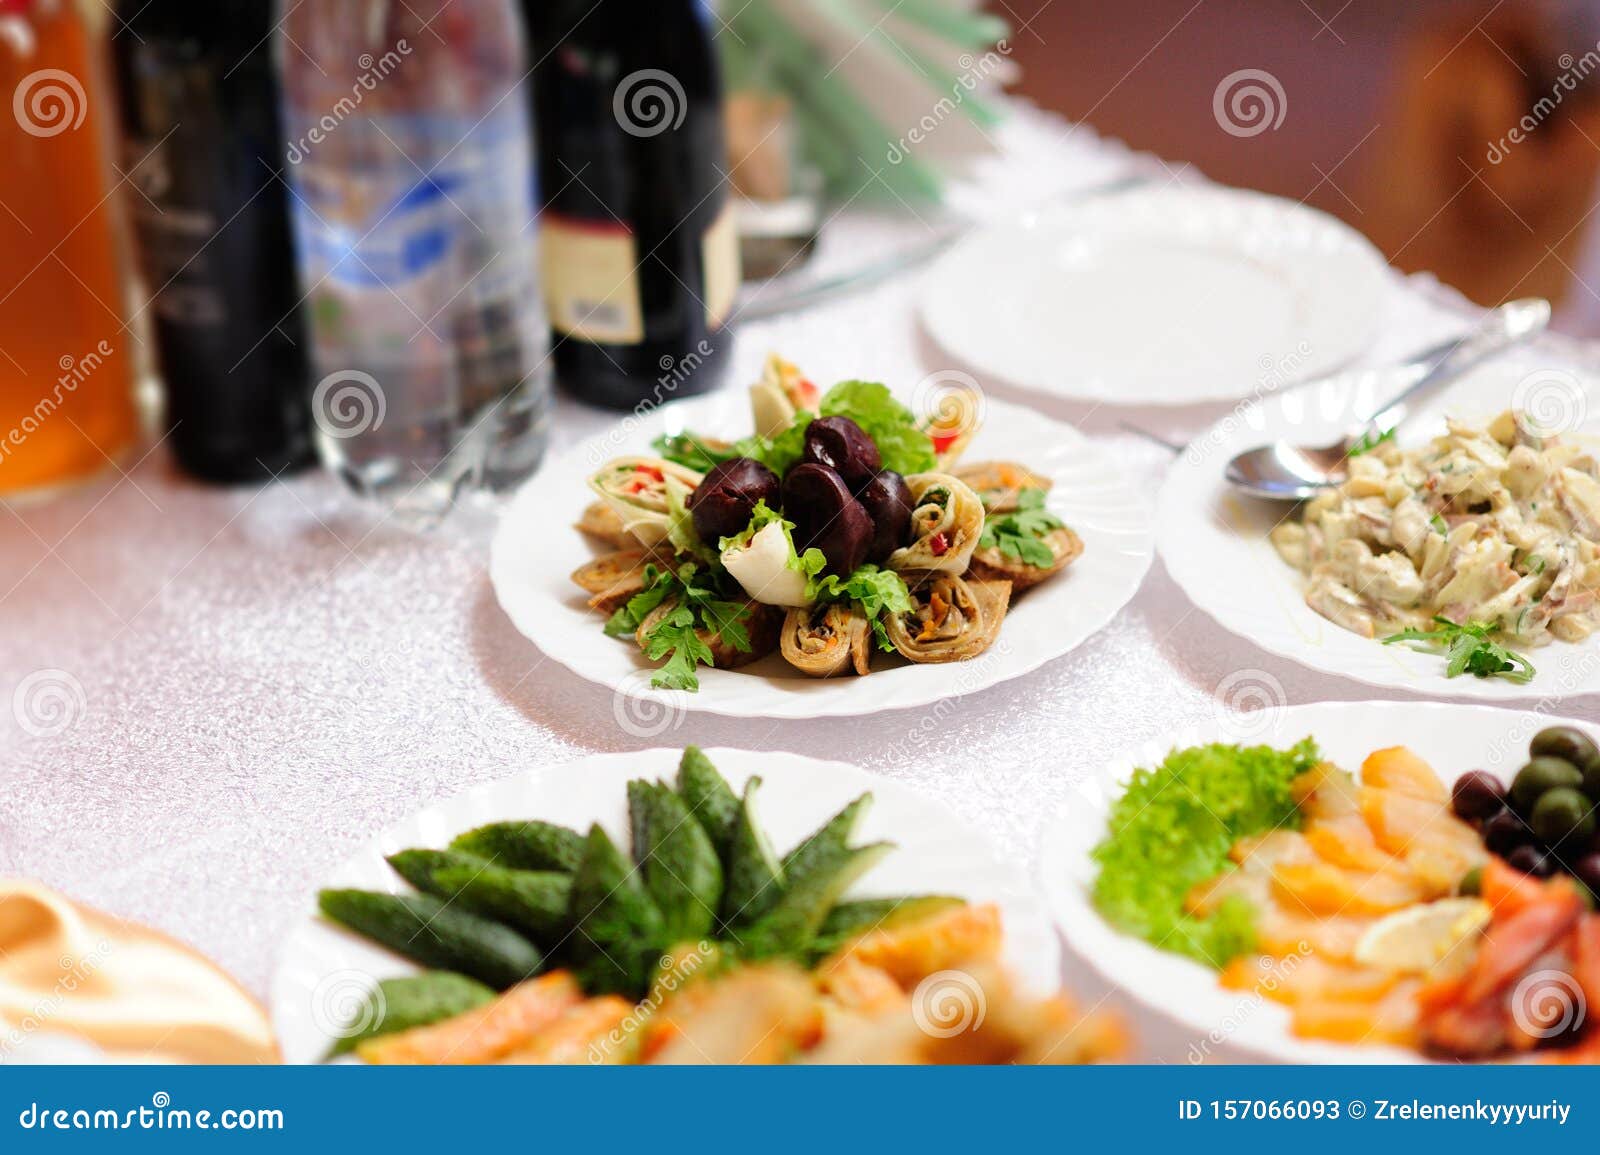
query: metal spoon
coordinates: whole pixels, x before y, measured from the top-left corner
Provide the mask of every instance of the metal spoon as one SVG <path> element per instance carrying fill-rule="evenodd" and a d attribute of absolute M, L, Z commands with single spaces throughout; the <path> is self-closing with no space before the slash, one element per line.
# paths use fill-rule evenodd
<path fill-rule="evenodd" d="M 1257 497 L 1282 501 L 1300 501 L 1345 481 L 1352 447 L 1373 444 L 1391 434 L 1407 418 L 1410 405 L 1492 357 L 1544 331 L 1552 314 L 1549 303 L 1543 299 L 1531 298 L 1510 302 L 1493 310 L 1476 329 L 1426 352 L 1406 367 L 1406 374 L 1417 379 L 1348 437 L 1325 447 L 1297 446 L 1281 441 L 1240 453 L 1229 462 L 1224 476 L 1235 488 Z"/>

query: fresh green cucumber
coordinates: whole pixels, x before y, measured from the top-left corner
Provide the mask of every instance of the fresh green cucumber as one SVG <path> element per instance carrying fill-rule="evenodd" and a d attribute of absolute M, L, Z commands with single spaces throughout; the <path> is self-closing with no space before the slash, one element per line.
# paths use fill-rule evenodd
<path fill-rule="evenodd" d="M 680 761 L 676 789 L 696 819 L 709 836 L 719 855 L 726 862 L 740 811 L 740 800 L 704 753 L 695 745 L 685 749 Z"/>
<path fill-rule="evenodd" d="M 734 928 L 751 924 L 774 905 L 782 895 L 785 883 L 782 867 L 759 820 L 756 810 L 756 799 L 762 780 L 753 776 L 747 782 L 726 858 L 721 920 L 725 927 Z"/>
<path fill-rule="evenodd" d="M 687 804 L 667 786 L 639 781 L 629 784 L 630 809 L 635 813 L 635 854 L 643 872 L 645 887 L 663 916 L 664 944 L 696 941 L 712 933 L 723 891 L 723 869 L 708 835 L 690 814 Z"/>
<path fill-rule="evenodd" d="M 650 962 L 665 944 L 663 917 L 645 889 L 637 871 L 598 824 L 590 828 L 583 857 L 572 879 L 569 919 L 574 928 L 571 944 L 581 978 L 588 993 L 624 993 L 637 997 L 645 987 Z"/>
<path fill-rule="evenodd" d="M 800 957 L 808 950 L 830 910 L 850 886 L 894 848 L 892 843 L 883 842 L 856 849 L 842 849 L 827 859 L 815 858 L 805 876 L 791 880 L 778 902 L 739 934 L 742 951 L 749 958 L 779 956 Z"/>
<path fill-rule="evenodd" d="M 452 866 L 481 868 L 488 865 L 488 861 L 462 851 L 414 848 L 404 850 L 388 856 L 386 860 L 399 876 L 418 890 L 442 899 L 451 900 L 456 898 L 458 888 L 443 886 L 437 877 L 441 871 Z"/>
<path fill-rule="evenodd" d="M 441 887 L 453 893 L 457 902 L 471 912 L 495 919 L 520 931 L 538 943 L 549 944 L 561 941 L 572 927 L 568 916 L 573 876 L 561 872 L 517 870 L 490 864 L 480 865 L 465 864 L 441 867 L 434 876 Z"/>
<path fill-rule="evenodd" d="M 423 966 L 460 972 L 503 990 L 540 972 L 544 959 L 535 945 L 507 927 L 453 907 L 431 895 L 397 895 L 357 890 L 322 890 L 318 902 L 325 916 Z"/>
<path fill-rule="evenodd" d="M 535 820 L 492 823 L 464 833 L 452 841 L 451 849 L 471 854 L 509 868 L 539 871 L 575 872 L 583 855 L 585 843 L 583 836 L 569 828 Z"/>
<path fill-rule="evenodd" d="M 873 796 L 869 793 L 860 796 L 789 852 L 783 860 L 783 868 L 786 881 L 792 885 L 812 869 L 816 863 L 832 863 L 842 851 L 847 849 L 856 827 L 872 804 Z"/>
<path fill-rule="evenodd" d="M 828 913 L 810 946 L 814 957 L 825 957 L 861 935 L 876 929 L 893 927 L 918 921 L 967 904 L 964 900 L 956 897 L 928 895 L 861 899 L 837 904 Z"/>
<path fill-rule="evenodd" d="M 330 1053 L 330 1058 L 347 1053 L 367 1039 L 429 1025 L 461 1014 L 492 1001 L 497 996 L 492 989 L 469 977 L 447 971 L 429 971 L 420 975 L 382 980 L 369 990 L 362 1004 L 344 1028 Z"/>

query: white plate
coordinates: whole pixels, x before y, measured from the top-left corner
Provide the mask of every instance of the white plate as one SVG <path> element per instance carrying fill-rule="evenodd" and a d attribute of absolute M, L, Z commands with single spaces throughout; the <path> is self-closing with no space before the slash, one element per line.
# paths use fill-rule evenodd
<path fill-rule="evenodd" d="M 1060 985 L 1059 941 L 1024 872 L 999 860 L 984 837 L 947 808 L 892 781 L 874 777 L 854 767 L 788 753 L 711 749 L 706 752 L 737 792 L 754 772 L 763 777 L 762 818 L 777 847 L 786 851 L 859 795 L 870 791 L 875 799 L 857 831 L 857 845 L 888 839 L 898 847 L 867 874 L 852 895 L 949 894 L 998 905 L 1002 912 L 1006 961 L 1023 984 L 1041 994 L 1055 991 Z M 674 778 L 681 750 L 655 749 L 632 753 L 599 755 L 485 785 L 433 806 L 389 828 L 331 875 L 324 885 L 401 893 L 407 889 L 385 862 L 385 855 L 410 847 L 444 846 L 460 832 L 494 821 L 536 818 L 584 829 L 599 821 L 622 847 L 628 846 L 626 783 L 633 778 Z M 313 902 L 307 918 L 290 933 L 271 985 L 271 1013 L 286 1063 L 320 1062 L 361 997 L 377 980 L 417 972 L 410 963 L 317 917 Z"/>
<path fill-rule="evenodd" d="M 1333 218 L 1287 200 L 1218 188 L 1166 187 L 1103 196 L 1031 214 L 1019 221 L 987 228 L 961 243 L 929 270 L 921 302 L 922 321 L 933 338 L 960 361 L 1018 386 L 1059 397 L 1132 405 L 1186 405 L 1245 397 L 1265 379 L 1283 384 L 1314 379 L 1345 364 L 1368 347 L 1376 334 L 1387 273 L 1381 256 L 1366 239 Z"/>
<path fill-rule="evenodd" d="M 1466 676 L 1446 680 L 1441 657 L 1360 637 L 1319 616 L 1304 604 L 1302 576 L 1279 558 L 1266 535 L 1293 507 L 1237 495 L 1224 481 L 1225 465 L 1235 453 L 1282 437 L 1299 444 L 1320 445 L 1334 442 L 1394 391 L 1393 380 L 1376 371 L 1348 373 L 1238 409 L 1190 445 L 1168 475 L 1158 501 L 1158 541 L 1165 566 L 1193 602 L 1230 631 L 1271 652 L 1321 672 L 1341 675 L 1371 685 L 1425 694 L 1509 701 L 1600 692 L 1600 638 L 1577 644 L 1555 642 L 1528 652 L 1538 672 L 1528 684 Z M 1593 438 L 1600 410 L 1584 419 L 1583 393 L 1593 394 L 1596 383 L 1519 358 L 1507 358 L 1483 367 L 1419 408 L 1398 438 L 1405 445 L 1423 444 L 1444 431 L 1444 415 L 1484 421 L 1509 408 L 1515 395 L 1570 430 L 1563 436 Z"/>
<path fill-rule="evenodd" d="M 1152 557 L 1151 513 L 1112 459 L 1072 427 L 1016 406 L 992 402 L 964 460 L 1012 459 L 1053 480 L 1048 506 L 1081 535 L 1086 551 L 1060 576 L 1030 591 L 1013 606 L 995 644 L 980 658 L 957 664 L 912 665 L 879 653 L 867 677 L 808 678 L 775 655 L 738 670 L 701 669 L 698 693 L 655 691 L 649 685 L 654 668 L 634 644 L 604 636 L 601 617 L 589 609 L 569 575 L 598 552 L 572 525 L 593 497 L 586 480 L 609 458 L 635 453 L 653 453 L 650 442 L 661 433 L 690 431 L 732 439 L 749 435 L 752 423 L 746 391 L 730 390 L 710 397 L 672 404 L 643 418 L 630 420 L 547 465 L 515 498 L 504 514 L 492 547 L 490 576 L 500 604 L 517 628 L 549 656 L 583 677 L 615 690 L 618 724 L 641 737 L 659 736 L 689 709 L 737 717 L 804 718 L 858 715 L 922 705 L 979 691 L 1028 672 L 1067 653 L 1105 625 L 1134 596 Z"/>
<path fill-rule="evenodd" d="M 1543 714 L 1454 704 L 1365 702 L 1314 704 L 1227 717 L 1146 743 L 1078 783 L 1073 801 L 1047 826 L 1040 856 L 1043 888 L 1067 945 L 1110 981 L 1147 1007 L 1195 1031 L 1194 1046 L 1202 1054 L 1236 1054 L 1294 1063 L 1417 1063 L 1423 1058 L 1410 1050 L 1384 1045 L 1347 1045 L 1299 1039 L 1290 1034 L 1288 1009 L 1249 993 L 1222 989 L 1212 969 L 1116 930 L 1100 916 L 1089 897 L 1097 869 L 1089 854 L 1105 835 L 1108 812 L 1136 768 L 1157 766 L 1171 750 L 1211 742 L 1240 742 L 1284 747 L 1310 735 L 1333 762 L 1353 772 L 1373 750 L 1402 743 L 1421 755 L 1448 784 L 1467 770 L 1485 769 L 1508 780 L 1526 760 L 1526 743 L 1543 727 L 1561 724 L 1579 726 L 1600 740 L 1600 728 Z"/>

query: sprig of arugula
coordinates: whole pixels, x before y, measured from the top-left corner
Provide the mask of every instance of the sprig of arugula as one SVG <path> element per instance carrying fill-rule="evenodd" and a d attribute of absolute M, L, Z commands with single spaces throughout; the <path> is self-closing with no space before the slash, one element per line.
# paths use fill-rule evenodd
<path fill-rule="evenodd" d="M 1492 624 L 1472 621 L 1458 623 L 1442 616 L 1435 616 L 1433 630 L 1408 629 L 1383 639 L 1384 644 L 1404 643 L 1447 656 L 1446 678 L 1454 678 L 1466 673 L 1480 678 L 1499 677 L 1519 684 L 1529 682 L 1537 671 L 1528 659 L 1493 640 L 1492 635 L 1496 629 Z"/>
<path fill-rule="evenodd" d="M 860 567 L 844 579 L 832 574 L 820 577 L 813 575 L 807 586 L 807 597 L 820 604 L 847 601 L 854 604 L 870 622 L 878 647 L 885 652 L 893 651 L 895 647 L 889 637 L 884 619 L 885 615 L 909 613 L 914 607 L 908 589 L 900 574 L 869 563 Z"/>
<path fill-rule="evenodd" d="M 752 647 L 746 623 L 751 613 L 743 601 L 728 599 L 718 585 L 715 573 L 689 561 L 672 570 L 646 566 L 646 588 L 616 611 L 603 629 L 609 637 L 635 636 L 645 619 L 670 600 L 673 606 L 656 622 L 640 643 L 648 659 L 666 662 L 651 679 L 653 688 L 698 691 L 697 666 L 715 666 L 714 655 L 702 632 L 716 637 L 739 652 L 750 652 Z"/>
<path fill-rule="evenodd" d="M 1050 533 L 1065 527 L 1065 523 L 1044 509 L 1046 494 L 1043 489 L 1029 488 L 1018 491 L 1019 509 L 1013 512 L 991 515 L 987 520 L 978 544 L 979 549 L 998 548 L 1004 556 L 1034 567 L 1048 568 L 1055 563 L 1055 556 L 1045 540 Z"/>

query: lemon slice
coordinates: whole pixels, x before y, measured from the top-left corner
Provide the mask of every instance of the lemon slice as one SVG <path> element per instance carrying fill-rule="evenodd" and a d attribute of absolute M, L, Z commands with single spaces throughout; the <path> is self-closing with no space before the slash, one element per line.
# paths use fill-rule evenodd
<path fill-rule="evenodd" d="M 1490 907 L 1478 898 L 1451 898 L 1406 908 L 1383 917 L 1363 934 L 1356 947 L 1354 957 L 1359 964 L 1406 972 L 1422 972 L 1435 968 L 1466 942 L 1476 939 L 1490 920 Z"/>

